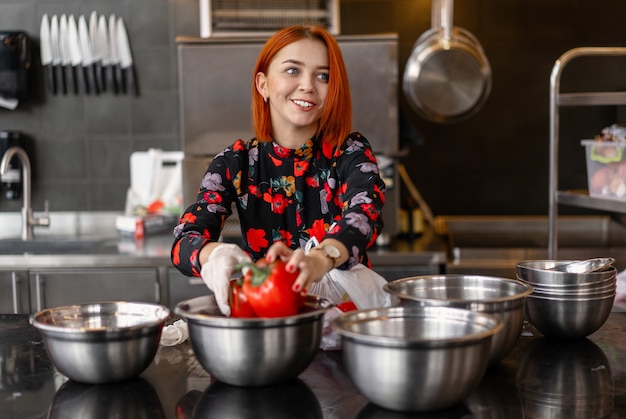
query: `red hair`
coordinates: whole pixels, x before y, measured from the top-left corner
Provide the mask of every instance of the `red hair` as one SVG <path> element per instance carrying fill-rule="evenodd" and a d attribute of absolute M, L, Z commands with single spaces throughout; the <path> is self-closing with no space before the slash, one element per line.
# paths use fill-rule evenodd
<path fill-rule="evenodd" d="M 349 84 L 347 73 L 340 48 L 335 38 L 321 26 L 296 25 L 285 28 L 277 32 L 266 42 L 258 56 L 253 75 L 252 92 L 252 122 L 256 137 L 260 141 L 271 141 L 271 121 L 269 108 L 261 94 L 257 91 L 255 79 L 258 72 L 266 73 L 273 58 L 283 47 L 292 43 L 306 38 L 320 41 L 327 46 L 329 57 L 329 77 L 327 97 L 319 124 L 319 130 L 323 135 L 323 140 L 334 146 L 341 145 L 351 131 L 352 127 L 352 108 Z"/>

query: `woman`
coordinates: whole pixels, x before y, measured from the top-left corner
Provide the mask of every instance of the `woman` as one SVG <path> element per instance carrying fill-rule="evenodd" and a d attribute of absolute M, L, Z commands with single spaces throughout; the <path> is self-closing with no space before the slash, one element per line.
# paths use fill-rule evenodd
<path fill-rule="evenodd" d="M 351 132 L 351 102 L 347 75 L 340 49 L 335 39 L 324 28 L 313 26 L 290 26 L 274 34 L 262 48 L 255 67 L 252 91 L 252 113 L 255 138 L 248 141 L 238 140 L 214 158 L 202 180 L 197 202 L 186 210 L 174 232 L 175 240 L 172 251 L 172 263 L 186 276 L 200 276 L 212 291 L 223 314 L 230 315 L 227 295 L 229 279 L 237 262 L 265 257 L 269 263 L 281 257 L 289 271 L 300 271 L 293 287 L 294 291 L 306 293 L 332 269 L 346 270 L 358 264 L 370 265 L 365 250 L 374 243 L 383 226 L 381 215 L 385 186 L 379 175 L 375 158 L 367 140 L 357 132 Z M 231 214 L 233 202 L 239 215 L 243 239 L 242 246 L 218 242 L 224 222 Z M 306 243 L 320 243 L 310 251 L 305 252 Z"/>

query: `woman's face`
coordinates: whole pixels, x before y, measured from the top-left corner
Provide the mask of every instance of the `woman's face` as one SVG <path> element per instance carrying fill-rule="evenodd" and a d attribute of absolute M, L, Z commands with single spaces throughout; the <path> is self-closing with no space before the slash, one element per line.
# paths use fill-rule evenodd
<path fill-rule="evenodd" d="M 329 75 L 329 61 L 327 48 L 322 41 L 307 38 L 292 43 L 282 48 L 273 58 L 266 73 L 257 74 L 256 82 L 257 88 L 261 95 L 268 98 L 272 125 L 272 133 L 273 139 L 283 146 L 294 148 L 298 146 L 315 134 L 327 96 Z"/>

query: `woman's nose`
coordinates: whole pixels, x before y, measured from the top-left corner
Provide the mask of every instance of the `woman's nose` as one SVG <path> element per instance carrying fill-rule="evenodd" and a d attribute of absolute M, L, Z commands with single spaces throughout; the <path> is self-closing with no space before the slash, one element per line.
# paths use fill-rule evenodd
<path fill-rule="evenodd" d="M 299 88 L 303 91 L 312 91 L 314 88 L 313 77 L 306 76 L 301 78 Z"/>

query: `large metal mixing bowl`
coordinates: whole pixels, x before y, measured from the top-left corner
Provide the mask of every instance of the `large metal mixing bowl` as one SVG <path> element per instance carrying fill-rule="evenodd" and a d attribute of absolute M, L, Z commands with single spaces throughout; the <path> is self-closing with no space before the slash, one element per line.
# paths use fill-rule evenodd
<path fill-rule="evenodd" d="M 104 302 L 98 303 L 58 307 L 43 310 L 30 317 L 30 323 L 40 331 L 51 359 L 60 372 L 75 381 L 92 384 L 117 382 L 136 377 L 150 365 L 158 349 L 162 329 L 165 323 L 171 316 L 171 311 L 166 307 L 156 304 L 132 302 Z"/>
<path fill-rule="evenodd" d="M 492 341 L 490 363 L 497 363 L 509 353 L 519 338 L 523 326 L 525 299 L 532 291 L 532 287 L 519 281 L 503 278 L 475 275 L 444 274 L 444 275 L 428 275 L 411 277 L 395 280 L 384 285 L 383 289 L 398 299 L 398 304 L 402 306 L 441 306 L 459 308 L 491 314 L 501 319 L 503 324 L 502 330 L 495 335 Z"/>
<path fill-rule="evenodd" d="M 527 320 L 543 335 L 551 337 L 575 339 L 586 337 L 600 328 L 606 321 L 613 307 L 615 293 L 602 297 L 547 297 L 532 295 L 528 296 L 526 302 L 526 310 Z"/>
<path fill-rule="evenodd" d="M 322 334 L 323 316 L 326 310 L 332 306 L 329 300 L 308 294 L 302 313 L 293 316 L 276 318 L 239 318 L 225 317 L 221 314 L 213 296 L 209 295 L 184 301 L 177 304 L 175 312 L 188 320 L 189 338 L 194 352 L 201 365 L 213 376 L 224 383 L 239 386 L 261 386 L 281 383 L 295 378 L 311 363 L 319 348 Z"/>
<path fill-rule="evenodd" d="M 492 337 L 502 328 L 502 321 L 493 315 L 455 308 L 427 306 L 423 307 L 394 307 L 348 312 L 341 315 L 333 321 L 333 327 L 342 336 L 343 356 L 345 367 L 354 384 L 372 403 L 391 410 L 408 411 L 423 411 L 449 408 L 464 399 L 480 382 L 488 364 Z"/>

